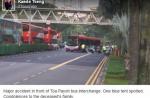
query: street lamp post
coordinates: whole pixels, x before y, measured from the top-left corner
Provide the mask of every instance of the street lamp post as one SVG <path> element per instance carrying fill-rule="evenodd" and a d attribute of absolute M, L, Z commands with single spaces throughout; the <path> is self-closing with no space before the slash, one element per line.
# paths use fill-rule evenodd
<path fill-rule="evenodd" d="M 28 41 L 30 45 L 31 43 L 31 1 L 30 3 L 30 14 L 29 21 L 30 19 L 29 24 L 29 41 Z"/>
<path fill-rule="evenodd" d="M 79 32 L 77 32 L 77 46 L 79 46 Z"/>

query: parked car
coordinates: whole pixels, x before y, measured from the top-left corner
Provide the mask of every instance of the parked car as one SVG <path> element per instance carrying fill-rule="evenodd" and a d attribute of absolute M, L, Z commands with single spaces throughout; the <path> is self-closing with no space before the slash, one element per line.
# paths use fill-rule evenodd
<path fill-rule="evenodd" d="M 94 48 L 95 47 L 90 47 L 89 46 L 88 51 L 92 53 L 96 52 Z"/>

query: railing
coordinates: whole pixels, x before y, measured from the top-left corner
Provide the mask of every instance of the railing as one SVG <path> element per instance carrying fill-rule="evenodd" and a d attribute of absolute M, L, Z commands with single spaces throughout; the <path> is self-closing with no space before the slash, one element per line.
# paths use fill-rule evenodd
<path fill-rule="evenodd" d="M 63 10 L 59 9 L 43 8 L 39 8 L 33 9 L 35 8 L 28 9 L 30 8 L 19 9 L 18 7 L 17 11 L 6 11 L 5 13 L 1 14 L 1 18 L 11 20 L 15 20 L 23 22 L 41 23 L 45 23 L 49 24 L 51 23 L 68 24 L 87 24 L 92 25 L 90 24 L 107 25 L 112 25 L 112 23 L 109 19 L 105 19 L 103 16 L 99 16 L 97 12 L 96 11 L 92 11 L 76 10 Z"/>

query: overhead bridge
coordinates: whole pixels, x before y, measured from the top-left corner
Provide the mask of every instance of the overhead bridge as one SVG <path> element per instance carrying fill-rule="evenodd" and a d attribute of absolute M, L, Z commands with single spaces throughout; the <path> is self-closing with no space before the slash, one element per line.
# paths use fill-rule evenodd
<path fill-rule="evenodd" d="M 103 16 L 99 16 L 99 14 L 95 11 L 91 11 L 75 10 L 65 10 L 59 9 L 43 8 L 17 8 L 17 10 L 15 11 L 7 11 L 0 14 L 2 15 L 0 15 L 2 19 L 13 20 L 19 21 L 21 22 L 25 22 L 40 23 L 44 23 L 49 24 L 53 23 L 64 24 L 85 24 L 90 25 L 94 24 L 101 25 L 112 25 L 112 24 L 111 20 L 107 19 L 106 20 Z"/>

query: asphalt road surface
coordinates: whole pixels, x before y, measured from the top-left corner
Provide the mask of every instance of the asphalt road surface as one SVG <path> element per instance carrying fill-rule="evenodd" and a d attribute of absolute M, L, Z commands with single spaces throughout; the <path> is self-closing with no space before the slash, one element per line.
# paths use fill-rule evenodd
<path fill-rule="evenodd" d="M 89 78 L 100 62 L 104 56 L 102 54 L 94 53 L 93 54 L 87 53 L 80 53 L 66 52 L 63 50 L 59 50 L 57 51 L 52 51 L 40 52 L 23 54 L 15 55 L 10 56 L 0 57 L 0 85 L 84 85 Z"/>

